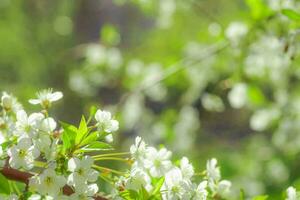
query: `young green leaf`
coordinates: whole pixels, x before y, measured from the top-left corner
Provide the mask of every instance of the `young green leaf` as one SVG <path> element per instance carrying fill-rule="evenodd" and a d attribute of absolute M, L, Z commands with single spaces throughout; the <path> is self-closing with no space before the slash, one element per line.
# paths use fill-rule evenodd
<path fill-rule="evenodd" d="M 82 116 L 78 130 L 77 135 L 76 133 L 75 143 L 76 145 L 81 143 L 81 141 L 85 138 L 88 133 L 88 129 L 86 121 L 84 116 Z"/>
<path fill-rule="evenodd" d="M 65 149 L 69 149 L 73 147 L 75 144 L 75 139 L 77 134 L 77 130 L 78 131 L 76 127 L 70 124 L 69 124 L 62 122 L 61 123 L 61 124 L 63 128 L 62 138 L 63 144 Z"/>
<path fill-rule="evenodd" d="M 133 190 L 124 190 L 126 191 L 122 191 L 120 194 L 120 198 L 121 197 L 125 200 L 134 200 L 138 199 L 138 195 L 139 196 L 137 192 Z"/>
<path fill-rule="evenodd" d="M 0 194 L 10 194 L 12 191 L 11 192 L 9 186 L 8 181 L 4 176 L 0 174 Z"/>
<path fill-rule="evenodd" d="M 240 189 L 240 200 L 245 200 L 245 193 L 243 189 Z"/>
<path fill-rule="evenodd" d="M 270 15 L 271 12 L 270 11 L 266 5 L 263 0 L 246 0 L 247 5 L 250 7 L 252 17 L 257 20 L 261 19 Z"/>
<path fill-rule="evenodd" d="M 89 112 L 89 117 L 87 121 L 88 124 L 92 119 L 97 111 L 97 107 L 95 106 L 91 106 Z"/>
<path fill-rule="evenodd" d="M 300 13 L 297 12 L 291 9 L 283 9 L 282 12 L 282 14 L 289 18 L 290 19 L 295 21 L 299 21 L 300 19 Z"/>
<path fill-rule="evenodd" d="M 89 134 L 81 141 L 80 145 L 81 147 L 89 144 L 93 142 L 97 141 L 98 137 L 98 131 L 94 131 L 96 132 L 93 132 Z"/>
<path fill-rule="evenodd" d="M 150 199 L 149 198 L 149 194 L 147 190 L 143 187 L 142 187 L 139 192 L 139 196 L 141 196 L 141 199 L 146 200 Z"/>
<path fill-rule="evenodd" d="M 161 177 L 156 184 L 156 185 L 152 193 L 152 196 L 154 196 L 158 194 L 159 194 L 161 188 L 165 180 L 165 178 L 163 177 Z"/>
<path fill-rule="evenodd" d="M 257 196 L 252 199 L 253 200 L 267 200 L 268 199 L 268 195 L 263 195 L 261 196 Z"/>

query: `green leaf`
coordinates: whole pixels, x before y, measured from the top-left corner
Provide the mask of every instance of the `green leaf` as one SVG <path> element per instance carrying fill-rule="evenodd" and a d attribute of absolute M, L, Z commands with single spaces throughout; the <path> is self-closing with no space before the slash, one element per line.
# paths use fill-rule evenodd
<path fill-rule="evenodd" d="M 97 107 L 95 106 L 91 106 L 89 112 L 90 117 L 93 117 L 97 111 Z"/>
<path fill-rule="evenodd" d="M 152 193 L 153 197 L 154 196 L 160 193 L 160 190 L 165 180 L 164 176 L 163 178 L 162 176 L 155 185 L 156 185 Z"/>
<path fill-rule="evenodd" d="M 149 199 L 149 194 L 147 190 L 143 187 L 142 187 L 139 192 L 139 193 L 142 198 L 140 199 L 147 200 Z"/>
<path fill-rule="evenodd" d="M 263 105 L 265 103 L 266 99 L 263 93 L 260 88 L 254 85 L 250 85 L 249 84 L 247 93 L 249 101 L 252 105 L 257 106 Z"/>
<path fill-rule="evenodd" d="M 10 190 L 8 181 L 1 173 L 0 176 L 0 194 L 10 194 L 11 191 Z"/>
<path fill-rule="evenodd" d="M 247 5 L 250 7 L 252 17 L 257 20 L 261 19 L 270 15 L 271 11 L 270 10 L 265 4 L 263 1 L 264 0 L 246 0 Z"/>
<path fill-rule="evenodd" d="M 268 195 L 263 195 L 261 196 L 257 196 L 252 199 L 253 200 L 264 200 L 268 199 Z"/>
<path fill-rule="evenodd" d="M 120 34 L 119 34 L 117 29 L 114 26 L 107 24 L 103 26 L 101 30 L 101 40 L 105 43 L 111 45 L 117 45 L 120 41 Z"/>
<path fill-rule="evenodd" d="M 80 146 L 84 146 L 89 144 L 95 141 L 97 141 L 98 137 L 98 131 L 94 131 L 96 132 L 93 132 L 89 134 L 88 135 L 88 136 L 84 138 L 80 144 Z"/>
<path fill-rule="evenodd" d="M 280 12 L 282 12 L 282 14 L 289 18 L 289 19 L 297 21 L 300 20 L 300 13 L 298 13 L 295 11 L 291 9 L 284 9 Z"/>
<path fill-rule="evenodd" d="M 84 138 L 88 133 L 88 129 L 86 121 L 84 116 L 82 116 L 78 130 L 77 135 L 76 133 L 75 143 L 76 145 L 80 143 L 81 143 Z"/>
<path fill-rule="evenodd" d="M 75 139 L 78 131 L 76 127 L 70 124 L 64 123 L 65 122 L 60 122 L 63 128 L 62 138 L 63 144 L 65 149 L 69 149 L 72 148 L 75 144 Z"/>
<path fill-rule="evenodd" d="M 245 193 L 243 189 L 240 189 L 240 200 L 245 200 Z"/>
<path fill-rule="evenodd" d="M 138 195 L 139 196 L 137 192 L 133 190 L 126 190 L 121 192 L 120 193 L 120 197 L 121 197 L 125 200 L 134 200 L 138 199 Z"/>

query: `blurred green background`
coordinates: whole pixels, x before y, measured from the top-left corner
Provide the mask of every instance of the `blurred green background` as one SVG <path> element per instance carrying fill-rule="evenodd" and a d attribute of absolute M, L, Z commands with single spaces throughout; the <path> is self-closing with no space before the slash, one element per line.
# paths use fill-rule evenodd
<path fill-rule="evenodd" d="M 293 184 L 300 187 L 299 157 L 300 145 L 300 78 L 298 50 L 299 44 L 298 30 L 299 22 L 282 14 L 281 10 L 287 8 L 299 8 L 299 1 L 290 1 L 291 5 L 284 5 L 285 1 L 241 0 L 81 0 L 74 1 L 57 0 L 0 0 L 0 90 L 14 93 L 26 107 L 35 110 L 25 101 L 34 96 L 36 91 L 45 88 L 52 88 L 64 92 L 64 99 L 54 107 L 53 114 L 62 121 L 78 123 L 82 113 L 88 113 L 89 107 L 93 105 L 112 111 L 120 122 L 121 129 L 116 137 L 115 145 L 125 150 L 136 135 L 141 135 L 149 143 L 155 145 L 162 144 L 173 151 L 176 158 L 185 155 L 191 159 L 197 169 L 203 170 L 207 159 L 213 157 L 218 158 L 222 168 L 223 178 L 233 180 L 235 196 L 242 187 L 248 196 L 266 193 L 271 194 L 272 199 L 276 199 L 287 186 Z M 230 32 L 229 28 L 233 21 L 238 23 Z"/>

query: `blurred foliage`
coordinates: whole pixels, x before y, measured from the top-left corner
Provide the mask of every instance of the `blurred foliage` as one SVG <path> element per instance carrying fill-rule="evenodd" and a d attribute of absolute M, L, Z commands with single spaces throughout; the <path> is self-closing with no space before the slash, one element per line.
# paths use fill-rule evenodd
<path fill-rule="evenodd" d="M 299 64 L 299 2 L 295 0 L 238 0 L 234 1 L 222 0 L 113 0 L 83 0 L 72 3 L 68 1 L 35 1 L 0 0 L 0 89 L 10 91 L 26 99 L 38 89 L 46 87 L 54 87 L 64 92 L 66 104 L 61 103 L 54 112 L 68 121 L 80 121 L 76 117 L 92 105 L 99 105 L 115 112 L 123 127 L 117 142 L 121 147 L 127 145 L 133 136 L 141 135 L 150 143 L 163 144 L 177 153 L 178 157 L 184 154 L 203 166 L 208 157 L 217 156 L 221 162 L 223 173 L 227 179 L 233 180 L 236 194 L 243 188 L 246 196 L 269 193 L 272 199 L 282 195 L 280 191 L 293 183 L 300 190 L 299 156 L 300 148 L 300 92 L 299 81 L 300 77 Z"/>

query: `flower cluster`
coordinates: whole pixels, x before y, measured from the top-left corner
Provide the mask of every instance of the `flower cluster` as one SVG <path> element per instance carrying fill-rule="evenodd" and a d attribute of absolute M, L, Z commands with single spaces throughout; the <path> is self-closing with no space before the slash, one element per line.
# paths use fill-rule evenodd
<path fill-rule="evenodd" d="M 134 145 L 131 146 L 130 151 L 134 162 L 127 176 L 121 177 L 117 184 L 119 188 L 123 188 L 124 192 L 121 192 L 121 196 L 127 194 L 125 193 L 135 191 L 137 195 L 141 190 L 155 196 L 157 191 L 160 191 L 161 198 L 165 200 L 185 199 L 204 200 L 213 197 L 221 196 L 225 197 L 229 191 L 231 184 L 228 180 L 221 180 L 220 170 L 217 166 L 217 161 L 214 159 L 208 161 L 206 171 L 202 172 L 203 178 L 197 185 L 194 181 L 196 174 L 192 165 L 186 157 L 183 157 L 177 165 L 171 162 L 171 155 L 172 153 L 165 148 L 157 149 L 153 147 L 147 146 L 145 142 L 139 137 L 137 137 Z"/>
<path fill-rule="evenodd" d="M 11 194 L 7 196 L 0 196 L 1 199 L 10 200 L 24 199 L 33 200 L 91 200 L 99 198 L 99 188 L 98 176 L 115 185 L 110 198 L 124 200 L 141 199 L 174 200 L 180 199 L 187 200 L 232 199 L 230 195 L 231 182 L 227 180 L 222 180 L 220 171 L 215 158 L 207 161 L 206 170 L 197 173 L 188 158 L 184 157 L 174 163 L 171 159 L 172 153 L 165 148 L 157 149 L 147 145 L 140 136 L 135 139 L 135 144 L 130 147 L 130 160 L 116 157 L 122 155 L 127 155 L 127 153 L 111 153 L 103 154 L 95 153 L 104 150 L 111 150 L 112 148 L 109 143 L 113 141 L 113 132 L 118 130 L 119 124 L 108 111 L 92 109 L 87 122 L 83 116 L 78 128 L 70 124 L 61 122 L 61 130 L 58 130 L 58 123 L 48 115 L 53 102 L 60 99 L 63 95 L 59 92 L 52 92 L 52 90 L 46 90 L 38 94 L 38 99 L 30 100 L 30 103 L 41 105 L 43 111 L 28 114 L 13 96 L 4 92 L 1 99 L 2 115 L 0 119 L 0 134 L 1 138 L 0 149 L 0 172 L 7 178 L 22 182 L 27 184 L 22 193 L 17 190 L 18 194 Z M 109 159 L 129 162 L 131 167 L 127 173 L 97 165 L 97 161 Z M 296 188 L 290 187 L 287 190 L 286 200 L 298 200 Z M 114 177 L 112 173 L 110 176 L 103 175 L 111 172 L 119 175 Z M 16 170 L 9 173 L 5 173 L 10 170 Z M 100 199 L 109 199 L 101 196 Z M 94 124 L 90 124 L 93 118 Z"/>
<path fill-rule="evenodd" d="M 118 122 L 112 118 L 111 113 L 106 111 L 98 110 L 91 116 L 95 118 L 95 125 L 89 128 L 84 118 L 82 119 L 78 129 L 73 125 L 62 123 L 62 129 L 58 130 L 58 124 L 53 118 L 49 116 L 49 110 L 54 102 L 62 98 L 63 94 L 60 92 L 54 92 L 50 89 L 37 93 L 37 99 L 32 99 L 28 102 L 35 105 L 40 104 L 43 110 L 28 115 L 16 98 L 9 94 L 4 92 L 1 99 L 2 115 L 0 118 L 0 167 L 25 171 L 31 174 L 24 194 L 31 200 L 44 199 L 92 199 L 98 191 L 98 186 L 96 183 L 100 173 L 93 168 L 94 162 L 92 157 L 85 154 L 90 149 L 99 150 L 99 144 L 102 144 L 101 148 L 107 148 L 110 146 L 100 140 L 104 139 L 111 142 L 113 138 L 112 133 L 118 130 Z M 7 198 L 18 199 L 21 197 L 14 195 Z M 94 126 L 96 131 L 91 133 Z"/>

